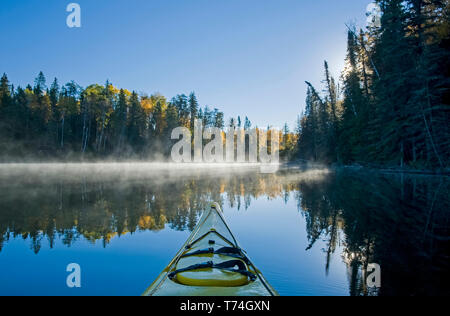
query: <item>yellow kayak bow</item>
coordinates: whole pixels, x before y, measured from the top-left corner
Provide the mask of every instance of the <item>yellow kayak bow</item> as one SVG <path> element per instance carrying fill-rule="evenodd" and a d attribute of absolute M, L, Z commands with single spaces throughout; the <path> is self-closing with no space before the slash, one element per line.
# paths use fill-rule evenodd
<path fill-rule="evenodd" d="M 269 284 L 260 271 L 255 267 L 246 254 L 240 247 L 225 221 L 219 204 L 213 203 L 208 211 L 204 211 L 197 225 L 186 242 L 169 264 L 145 292 L 143 296 L 274 296 L 279 295 Z"/>

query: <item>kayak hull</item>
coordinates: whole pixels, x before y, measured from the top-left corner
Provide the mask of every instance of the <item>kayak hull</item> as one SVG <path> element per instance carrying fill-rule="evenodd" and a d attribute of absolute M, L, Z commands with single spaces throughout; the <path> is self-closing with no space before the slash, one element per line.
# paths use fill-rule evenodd
<path fill-rule="evenodd" d="M 178 252 L 174 258 L 145 292 L 143 296 L 275 296 L 279 294 L 269 284 L 262 274 L 253 264 L 246 254 L 239 246 L 224 219 L 219 205 L 215 202 L 209 210 L 204 211 L 197 225 L 186 242 Z M 236 266 L 227 267 L 236 264 Z"/>

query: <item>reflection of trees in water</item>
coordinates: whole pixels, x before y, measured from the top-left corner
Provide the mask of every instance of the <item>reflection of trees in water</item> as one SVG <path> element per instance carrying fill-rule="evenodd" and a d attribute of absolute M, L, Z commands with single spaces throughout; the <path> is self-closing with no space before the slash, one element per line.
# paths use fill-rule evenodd
<path fill-rule="evenodd" d="M 147 230 L 162 230 L 167 223 L 173 230 L 193 230 L 200 212 L 209 207 L 211 200 L 223 203 L 225 197 L 230 205 L 248 208 L 252 199 L 264 194 L 274 198 L 281 194 L 282 186 L 275 175 L 259 176 L 252 174 L 241 174 L 236 176 L 202 177 L 188 177 L 171 181 L 148 180 L 118 182 L 114 181 L 89 181 L 49 183 L 30 182 L 11 186 L 2 186 L 0 198 L 0 251 L 4 241 L 20 236 L 24 239 L 30 239 L 35 253 L 39 252 L 43 240 L 47 239 L 52 248 L 56 238 L 61 239 L 64 245 L 71 246 L 80 236 L 92 242 L 100 239 L 105 245 L 115 236 Z"/>
<path fill-rule="evenodd" d="M 286 201 L 293 196 L 305 218 L 309 244 L 308 249 L 314 247 L 317 240 L 325 240 L 325 269 L 328 273 L 331 257 L 339 245 L 343 247 L 342 257 L 347 266 L 351 295 L 436 294 L 449 293 L 442 276 L 448 269 L 450 190 L 450 182 L 447 178 L 394 176 L 340 172 L 324 176 L 316 176 L 284 171 L 274 175 L 262 175 L 251 173 L 229 175 L 186 177 L 163 181 L 153 180 L 121 181 L 77 181 L 73 183 L 31 183 L 7 186 L 2 185 L 0 192 L 0 247 L 12 237 L 20 237 L 31 240 L 33 250 L 38 253 L 43 241 L 47 240 L 52 248 L 56 239 L 60 239 L 65 245 L 70 246 L 81 237 L 93 242 L 101 240 L 105 246 L 115 236 L 147 230 L 161 230 L 167 225 L 176 230 L 193 230 L 200 212 L 208 207 L 212 200 L 239 209 L 246 209 L 253 199 L 263 196 L 271 199 L 280 198 Z M 364 282 L 368 263 L 379 263 L 382 271 L 382 288 L 375 292 L 367 289 Z"/>
<path fill-rule="evenodd" d="M 299 185 L 300 195 L 299 202 L 307 220 L 307 229 L 311 248 L 317 239 L 325 237 L 328 242 L 326 252 L 326 265 L 328 269 L 329 256 L 334 250 L 340 239 L 344 247 L 343 258 L 349 269 L 350 295 L 368 295 L 372 294 L 389 295 L 401 294 L 412 295 L 449 293 L 441 278 L 448 270 L 450 202 L 449 198 L 450 186 L 450 179 L 427 177 L 388 176 L 342 172 L 337 173 L 320 182 L 304 182 Z M 377 292 L 366 288 L 365 283 L 367 264 L 378 263 L 381 267 L 382 286 Z M 344 234 L 339 237 L 339 230 Z"/>

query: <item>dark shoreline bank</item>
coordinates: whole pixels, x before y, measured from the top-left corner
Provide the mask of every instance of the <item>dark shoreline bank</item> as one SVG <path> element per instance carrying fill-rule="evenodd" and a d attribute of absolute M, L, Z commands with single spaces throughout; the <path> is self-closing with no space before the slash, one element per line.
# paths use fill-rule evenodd
<path fill-rule="evenodd" d="M 305 170 L 312 168 L 328 168 L 334 170 L 364 171 L 374 172 L 388 174 L 408 174 L 413 175 L 436 176 L 450 176 L 450 169 L 438 169 L 434 170 L 430 169 L 422 169 L 404 168 L 384 166 L 366 165 L 355 164 L 349 165 L 341 165 L 335 164 L 329 165 L 316 163 L 312 162 L 302 161 L 294 161 L 290 162 L 286 162 L 282 165 L 288 169 L 296 168 Z"/>

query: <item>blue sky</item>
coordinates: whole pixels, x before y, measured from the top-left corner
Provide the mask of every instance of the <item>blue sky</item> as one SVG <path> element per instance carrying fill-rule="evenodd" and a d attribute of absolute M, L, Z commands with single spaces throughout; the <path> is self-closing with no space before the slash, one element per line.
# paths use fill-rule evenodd
<path fill-rule="evenodd" d="M 12 83 L 22 85 L 32 83 L 38 72 L 42 70 L 50 82 L 56 76 L 61 83 L 73 80 L 83 86 L 95 83 L 103 83 L 108 79 L 116 86 L 148 94 L 159 92 L 169 98 L 179 93 L 196 92 L 201 104 L 220 108 L 227 116 L 247 115 L 256 126 L 281 126 L 286 122 L 294 128 L 296 118 L 303 109 L 306 91 L 305 79 L 319 86 L 323 76 L 323 61 L 327 59 L 334 76 L 338 77 L 343 66 L 346 52 L 346 22 L 364 26 L 366 8 L 370 0 L 170 0 L 2 0 L 0 15 L 0 34 L 2 41 L 0 52 L 0 73 L 6 72 Z M 82 27 L 78 29 L 66 27 L 66 6 L 73 1 L 81 5 Z"/>

